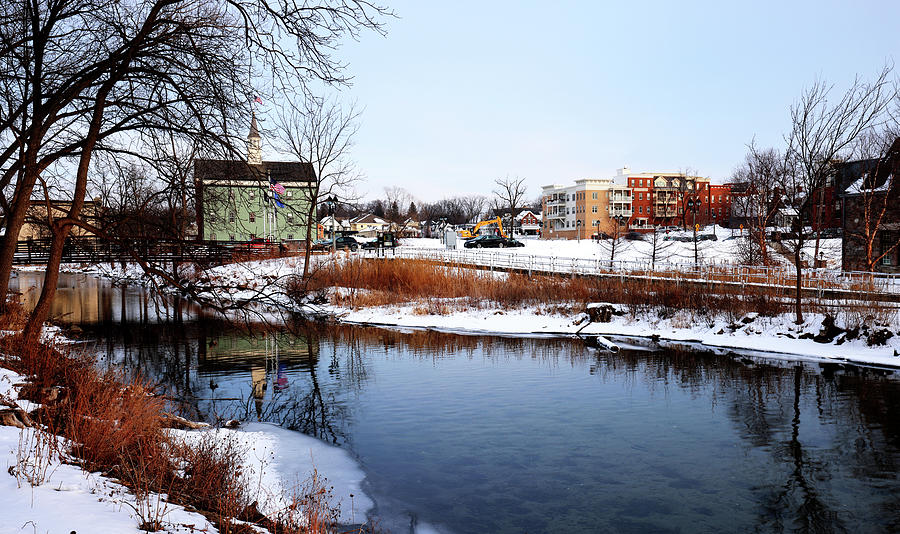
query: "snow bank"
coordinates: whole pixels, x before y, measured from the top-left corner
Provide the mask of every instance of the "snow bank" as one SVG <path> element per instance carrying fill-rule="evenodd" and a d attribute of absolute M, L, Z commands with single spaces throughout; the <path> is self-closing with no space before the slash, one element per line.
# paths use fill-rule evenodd
<path fill-rule="evenodd" d="M 319 475 L 326 478 L 326 487 L 333 488 L 331 505 L 340 507 L 339 521 L 345 524 L 362 523 L 366 518 L 366 514 L 374 508 L 374 503 L 360 488 L 365 475 L 354 459 L 344 450 L 327 444 L 315 438 L 268 423 L 248 423 L 237 429 L 219 429 L 199 431 L 171 431 L 189 442 L 201 439 L 207 433 L 214 433 L 217 439 L 236 441 L 240 449 L 245 451 L 244 468 L 249 483 L 254 485 L 259 494 L 258 500 L 260 511 L 268 516 L 287 509 L 292 491 L 300 491 L 316 470 Z"/>
<path fill-rule="evenodd" d="M 425 329 L 464 334 L 537 337 L 542 336 L 574 336 L 580 328 L 582 336 L 599 335 L 614 339 L 618 337 L 637 337 L 699 344 L 704 346 L 793 356 L 799 359 L 811 359 L 899 367 L 900 335 L 895 334 L 882 346 L 868 346 L 862 337 L 852 340 L 839 336 L 831 343 L 822 343 L 800 337 L 810 337 L 820 333 L 825 316 L 820 314 L 806 314 L 806 323 L 794 326 L 792 314 L 768 318 L 747 316 L 747 323 L 731 324 L 723 320 L 697 322 L 684 311 L 668 319 L 615 316 L 610 323 L 592 323 L 586 326 L 572 317 L 548 314 L 537 308 L 527 308 L 512 310 L 469 310 L 440 315 L 425 315 L 415 312 L 419 305 L 410 304 L 400 306 L 367 308 L 354 310 L 339 308 L 333 310 L 342 323 Z"/>
<path fill-rule="evenodd" d="M 88 473 L 76 466 L 61 462 L 59 458 L 48 455 L 36 455 L 31 446 L 35 430 L 0 426 L 0 455 L 6 463 L 0 477 L 0 533 L 71 533 L 114 534 L 143 533 L 138 527 L 144 519 L 136 512 L 143 507 L 125 487 L 95 473 Z M 144 518 L 152 517 L 161 520 L 165 532 L 173 534 L 204 532 L 212 534 L 218 532 L 202 515 L 186 511 L 183 507 L 166 503 L 164 496 L 152 494 L 142 502 L 150 507 Z M 8 370 L 0 369 L 0 395 L 13 402 L 20 402 L 14 384 L 23 382 L 25 378 Z M 34 465 L 46 465 L 45 478 L 38 486 L 31 486 L 23 473 L 16 469 L 29 461 Z"/>

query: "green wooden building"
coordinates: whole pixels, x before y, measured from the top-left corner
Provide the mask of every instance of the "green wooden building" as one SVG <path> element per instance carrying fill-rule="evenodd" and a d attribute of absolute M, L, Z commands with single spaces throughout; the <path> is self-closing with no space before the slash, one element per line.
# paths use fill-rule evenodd
<path fill-rule="evenodd" d="M 276 242 L 305 240 L 310 191 L 317 179 L 311 164 L 298 162 L 263 161 L 261 157 L 261 141 L 254 115 L 248 137 L 248 161 L 205 159 L 196 159 L 194 163 L 198 236 L 203 240 L 224 241 L 246 241 L 256 238 L 266 238 Z M 273 184 L 279 184 L 285 191 L 280 194 L 273 190 Z M 315 237 L 317 226 L 313 221 L 312 229 Z"/>

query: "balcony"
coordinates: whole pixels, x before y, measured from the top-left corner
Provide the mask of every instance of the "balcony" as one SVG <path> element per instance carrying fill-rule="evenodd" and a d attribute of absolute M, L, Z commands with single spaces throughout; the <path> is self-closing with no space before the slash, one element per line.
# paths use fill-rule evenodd
<path fill-rule="evenodd" d="M 677 211 L 673 209 L 662 209 L 658 208 L 653 211 L 655 217 L 666 217 L 670 218 L 672 217 L 676 217 Z"/>
<path fill-rule="evenodd" d="M 633 213 L 631 209 L 615 209 L 610 211 L 610 217 L 631 217 Z"/>

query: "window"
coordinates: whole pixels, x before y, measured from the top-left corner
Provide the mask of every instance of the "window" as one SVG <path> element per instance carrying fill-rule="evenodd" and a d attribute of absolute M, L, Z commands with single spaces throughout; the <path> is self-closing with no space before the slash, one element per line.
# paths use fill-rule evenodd
<path fill-rule="evenodd" d="M 250 212 L 249 215 L 249 222 L 253 223 L 254 222 L 255 222 L 256 215 L 254 212 Z"/>
<path fill-rule="evenodd" d="M 235 212 L 231 211 L 233 212 L 229 212 L 229 222 L 233 224 L 235 221 L 236 216 Z"/>
<path fill-rule="evenodd" d="M 231 241 L 235 241 L 235 234 L 234 236 L 233 234 L 229 236 L 229 240 Z"/>
<path fill-rule="evenodd" d="M 639 209 L 639 213 L 642 214 L 643 214 L 643 206 L 640 206 Z"/>
<path fill-rule="evenodd" d="M 293 214 L 288 214 L 287 217 L 287 222 L 289 223 L 293 223 Z"/>
<path fill-rule="evenodd" d="M 252 200 L 255 198 L 255 190 L 251 189 L 249 192 L 249 199 Z"/>
<path fill-rule="evenodd" d="M 639 200 L 643 200 L 644 199 L 644 195 L 641 191 L 641 193 L 639 193 Z"/>
<path fill-rule="evenodd" d="M 592 206 L 592 213 L 597 213 L 598 211 L 596 204 L 595 206 Z"/>
<path fill-rule="evenodd" d="M 211 233 L 210 236 L 210 240 L 216 241 L 216 235 L 215 233 Z"/>
<path fill-rule="evenodd" d="M 598 194 L 597 192 L 593 192 L 592 194 L 592 198 L 593 200 L 597 200 L 598 198 Z"/>
<path fill-rule="evenodd" d="M 287 237 L 288 240 L 292 240 L 294 239 L 294 235 L 292 234 L 288 234 Z"/>

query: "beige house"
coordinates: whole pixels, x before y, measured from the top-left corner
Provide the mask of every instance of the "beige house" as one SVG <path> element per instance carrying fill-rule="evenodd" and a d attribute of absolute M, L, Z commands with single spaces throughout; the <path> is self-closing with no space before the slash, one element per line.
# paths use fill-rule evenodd
<path fill-rule="evenodd" d="M 571 187 L 557 184 L 544 186 L 542 194 L 542 227 L 541 238 L 546 239 L 587 239 L 601 234 L 614 235 L 623 233 L 627 227 L 632 208 L 631 190 L 625 184 L 617 184 L 613 179 L 579 179 Z"/>
<path fill-rule="evenodd" d="M 42 200 L 33 200 L 27 212 L 25 221 L 20 231 L 17 239 L 21 241 L 31 239 L 35 240 L 49 238 L 50 234 L 48 223 L 48 212 L 47 203 Z M 89 224 L 95 225 L 100 214 L 100 200 L 86 200 L 81 211 L 81 218 Z M 72 201 L 50 200 L 50 212 L 54 218 L 61 218 L 66 217 L 71 206 Z M 78 226 L 73 226 L 70 235 L 77 236 L 90 236 L 94 234 L 88 230 Z"/>
<path fill-rule="evenodd" d="M 350 230 L 358 235 L 362 237 L 376 237 L 379 232 L 388 231 L 390 223 L 383 219 L 372 214 L 365 214 L 360 216 L 350 219 Z"/>

